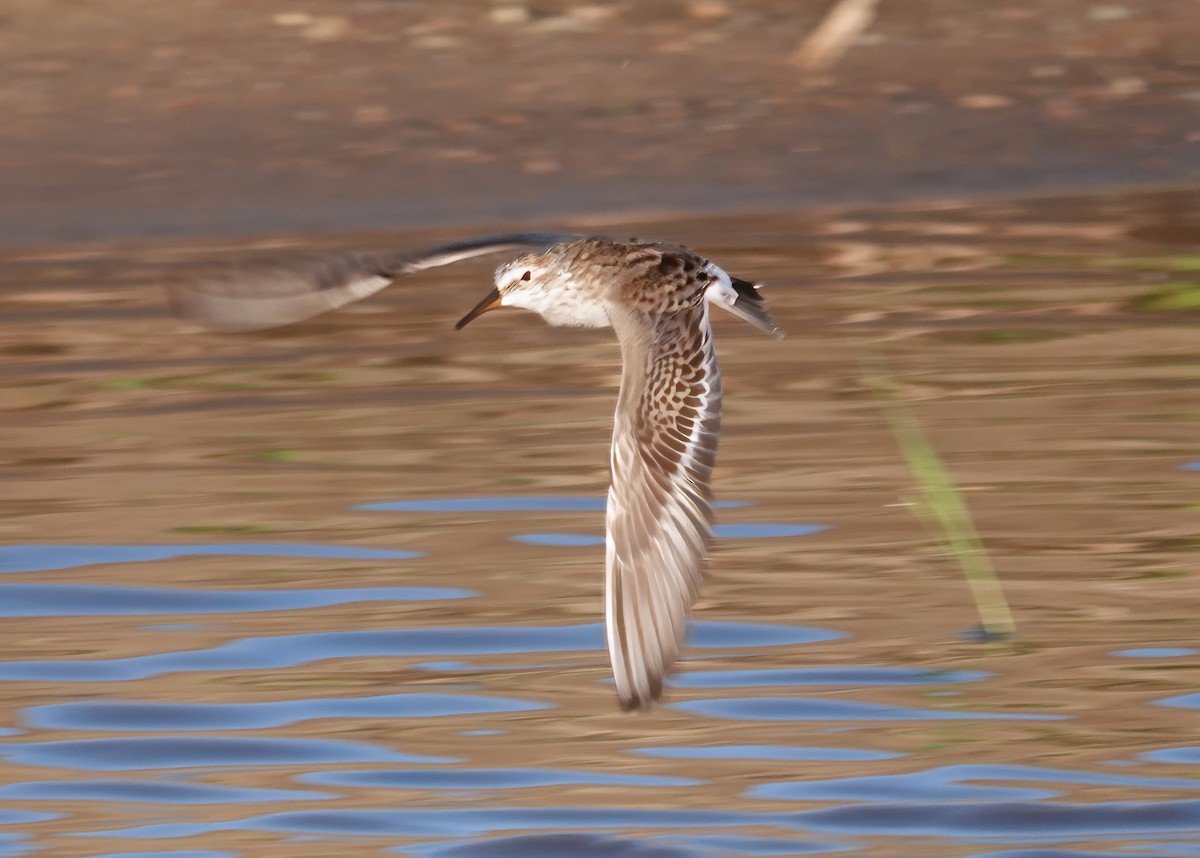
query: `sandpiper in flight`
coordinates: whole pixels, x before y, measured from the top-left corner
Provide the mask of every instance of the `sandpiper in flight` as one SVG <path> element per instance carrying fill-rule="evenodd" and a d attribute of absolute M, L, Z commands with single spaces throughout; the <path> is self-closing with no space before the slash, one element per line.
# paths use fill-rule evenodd
<path fill-rule="evenodd" d="M 711 535 L 712 511 L 710 484 L 719 431 L 722 392 L 707 305 L 716 304 L 767 333 L 780 336 L 755 285 L 733 277 L 708 260 L 682 246 L 555 233 L 518 233 L 449 244 L 418 253 L 389 256 L 350 255 L 229 270 L 223 275 L 171 289 L 172 306 L 179 315 L 221 330 L 254 330 L 298 321 L 375 293 L 403 275 L 491 253 L 521 251 L 520 255 L 495 270 L 495 288 L 455 325 L 459 329 L 483 313 L 503 306 L 537 311 L 551 326 L 613 327 L 624 359 L 611 452 L 611 478 L 606 511 L 606 636 L 612 668 L 622 709 L 647 709 L 661 694 L 664 675 L 671 669 L 683 639 L 686 617 L 698 594 Z"/>

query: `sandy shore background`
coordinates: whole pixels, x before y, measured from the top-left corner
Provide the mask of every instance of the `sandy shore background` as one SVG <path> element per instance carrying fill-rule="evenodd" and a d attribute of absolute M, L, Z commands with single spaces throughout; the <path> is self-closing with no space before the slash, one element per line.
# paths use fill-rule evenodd
<path fill-rule="evenodd" d="M 997 4 L 955 0 L 880 3 L 878 17 L 828 73 L 805 72 L 787 61 L 832 4 L 807 0 L 644 0 L 640 2 L 329 0 L 195 0 L 182 4 L 137 0 L 9 1 L 0 17 L 0 106 L 5 118 L 0 143 L 0 243 L 514 222 L 548 223 L 571 215 L 760 209 L 979 194 L 995 195 L 1195 182 L 1200 171 L 1200 10 L 1192 0 L 1115 3 L 1044 0 Z"/>

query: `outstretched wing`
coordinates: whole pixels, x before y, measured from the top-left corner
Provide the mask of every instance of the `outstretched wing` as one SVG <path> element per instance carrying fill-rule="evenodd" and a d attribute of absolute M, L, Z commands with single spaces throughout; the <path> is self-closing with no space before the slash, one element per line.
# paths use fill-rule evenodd
<path fill-rule="evenodd" d="M 354 254 L 316 258 L 297 257 L 237 263 L 211 269 L 192 281 L 168 286 L 169 303 L 177 316 L 218 330 L 239 331 L 263 329 L 294 323 L 372 295 L 404 275 L 494 253 L 544 249 L 559 242 L 577 237 L 572 234 L 531 232 L 489 236 L 430 248 L 422 251 L 382 255 Z"/>
<path fill-rule="evenodd" d="M 622 345 L 624 368 L 617 408 L 611 458 L 611 481 L 607 509 L 606 568 L 606 627 L 609 652 L 620 701 L 623 709 L 648 708 L 661 694 L 664 675 L 670 670 L 682 642 L 687 615 L 696 598 L 702 579 L 712 520 L 710 482 L 715 459 L 720 421 L 721 385 L 706 301 L 669 315 L 614 319 L 614 326 L 646 325 L 649 331 L 618 331 Z"/>

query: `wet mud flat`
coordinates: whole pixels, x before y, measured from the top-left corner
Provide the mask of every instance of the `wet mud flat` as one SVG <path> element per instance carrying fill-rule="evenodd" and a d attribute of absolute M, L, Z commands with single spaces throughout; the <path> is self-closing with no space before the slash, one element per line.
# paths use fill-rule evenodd
<path fill-rule="evenodd" d="M 417 246 L 457 236 L 443 231 L 30 248 L 0 252 L 4 416 L 0 436 L 0 854 L 88 855 L 149 850 L 215 855 L 587 854 L 1186 855 L 1200 839 L 1197 548 L 1200 392 L 1200 204 L 1190 191 L 632 222 L 574 222 L 565 227 L 678 240 L 761 282 L 787 339 L 777 343 L 729 319 L 717 320 L 728 407 L 715 482 L 721 526 L 688 653 L 660 709 L 636 718 L 617 713 L 601 643 L 602 511 L 618 352 L 607 333 L 547 328 L 532 315 L 493 314 L 459 335 L 450 326 L 488 287 L 488 265 L 466 266 L 403 282 L 366 303 L 281 332 L 226 337 L 185 329 L 167 316 L 158 286 L 224 258 L 328 249 Z M 963 490 L 1021 628 L 1012 642 L 980 645 L 962 633 L 978 622 L 959 571 L 905 504 L 916 488 L 864 375 L 878 356 Z"/>
<path fill-rule="evenodd" d="M 1198 182 L 1200 65 L 1193 0 L 1105 3 L 1088 0 L 1024 0 L 1019 6 L 960 0 L 881 4 L 871 25 L 832 69 L 807 73 L 789 60 L 832 3 L 788 0 L 597 0 L 459 0 L 449 3 L 372 0 L 193 0 L 187 8 L 129 0 L 63 4 L 9 0 L 0 21 L 0 105 L 7 120 L 0 141 L 0 245 L 117 238 L 407 227 L 615 212 L 716 211 L 873 203 L 934 196 L 998 195 Z"/>

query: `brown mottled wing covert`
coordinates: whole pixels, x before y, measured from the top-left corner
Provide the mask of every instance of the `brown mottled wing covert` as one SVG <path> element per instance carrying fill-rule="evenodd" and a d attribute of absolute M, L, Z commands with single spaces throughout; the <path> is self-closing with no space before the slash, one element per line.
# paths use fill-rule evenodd
<path fill-rule="evenodd" d="M 177 316 L 222 331 L 247 331 L 275 327 L 299 321 L 364 298 L 383 289 L 401 276 L 488 254 L 519 250 L 540 250 L 577 236 L 564 233 L 515 233 L 473 239 L 434 247 L 423 251 L 378 255 L 356 254 L 315 258 L 297 254 L 284 259 L 243 262 L 212 268 L 190 282 L 169 285 L 168 292 L 171 308 Z"/>
<path fill-rule="evenodd" d="M 624 709 L 648 708 L 661 693 L 663 678 L 673 664 L 683 639 L 686 618 L 701 585 L 712 520 L 710 482 L 716 451 L 720 419 L 721 386 L 706 302 L 702 301 L 670 315 L 636 314 L 613 320 L 622 343 L 624 370 L 617 408 L 611 456 L 612 475 L 607 508 L 606 571 L 606 627 L 609 652 L 620 702 Z"/>

